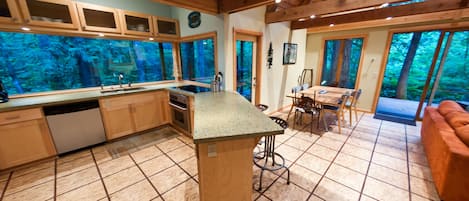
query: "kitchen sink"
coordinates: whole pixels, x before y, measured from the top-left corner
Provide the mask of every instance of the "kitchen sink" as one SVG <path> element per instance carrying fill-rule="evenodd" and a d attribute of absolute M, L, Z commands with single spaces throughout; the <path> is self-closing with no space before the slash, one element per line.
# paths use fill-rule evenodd
<path fill-rule="evenodd" d="M 103 93 L 113 93 L 121 91 L 131 91 L 145 89 L 145 87 L 125 87 L 121 88 L 117 88 L 103 89 L 99 92 Z"/>

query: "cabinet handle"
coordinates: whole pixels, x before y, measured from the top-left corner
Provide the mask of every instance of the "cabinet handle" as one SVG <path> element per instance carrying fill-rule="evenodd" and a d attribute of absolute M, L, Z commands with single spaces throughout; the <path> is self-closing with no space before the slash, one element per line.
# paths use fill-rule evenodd
<path fill-rule="evenodd" d="M 10 116 L 5 118 L 5 120 L 10 120 L 19 119 L 20 117 L 20 115 L 15 115 L 17 116 Z"/>
<path fill-rule="evenodd" d="M 17 22 L 19 20 L 15 17 L 14 17 L 12 18 L 11 19 L 12 22 Z"/>

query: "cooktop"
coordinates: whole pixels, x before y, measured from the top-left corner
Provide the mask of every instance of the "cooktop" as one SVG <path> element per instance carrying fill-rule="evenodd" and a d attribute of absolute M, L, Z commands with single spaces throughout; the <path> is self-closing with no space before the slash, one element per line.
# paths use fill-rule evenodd
<path fill-rule="evenodd" d="M 194 85 L 188 85 L 184 86 L 177 87 L 175 88 L 183 90 L 188 91 L 193 93 L 208 92 L 212 90 L 210 88 L 202 87 Z"/>

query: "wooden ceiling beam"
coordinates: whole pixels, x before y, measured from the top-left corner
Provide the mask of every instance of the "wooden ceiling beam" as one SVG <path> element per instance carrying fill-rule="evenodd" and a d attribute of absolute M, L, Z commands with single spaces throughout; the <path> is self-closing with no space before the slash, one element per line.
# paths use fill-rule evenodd
<path fill-rule="evenodd" d="M 266 5 L 273 4 L 276 2 L 273 0 L 244 0 L 240 1 L 236 0 L 219 0 L 219 11 L 222 13 L 231 13 L 240 11 L 256 7 Z"/>
<path fill-rule="evenodd" d="M 190 10 L 198 11 L 201 12 L 209 14 L 215 15 L 219 13 L 218 6 L 218 1 L 216 0 L 189 0 L 191 1 L 183 0 L 152 0 L 152 1 L 172 6 L 184 8 Z"/>
<path fill-rule="evenodd" d="M 399 6 L 389 7 L 373 10 L 356 13 L 347 14 L 323 18 L 319 18 L 302 21 L 292 21 L 291 26 L 292 29 L 314 28 L 314 27 L 329 26 L 331 23 L 336 25 L 356 22 L 363 22 L 367 21 L 374 20 L 384 19 L 388 17 L 398 17 L 437 12 L 459 9 L 465 8 L 469 7 L 467 0 L 431 0 L 433 1 L 428 1 Z M 466 1 L 466 4 L 461 2 Z"/>
<path fill-rule="evenodd" d="M 401 2 L 406 0 L 324 0 L 322 1 L 313 1 L 309 4 L 301 6 L 289 8 L 289 9 L 268 13 L 266 13 L 265 19 L 266 23 L 270 23 L 296 20 L 302 18 L 308 17 L 312 15 L 316 15 L 317 16 L 327 14 L 340 12 L 381 5 L 387 3 Z"/>

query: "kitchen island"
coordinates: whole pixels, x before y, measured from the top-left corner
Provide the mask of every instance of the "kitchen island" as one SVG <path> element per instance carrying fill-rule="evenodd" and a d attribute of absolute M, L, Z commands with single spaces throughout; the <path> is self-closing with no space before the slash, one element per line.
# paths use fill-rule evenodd
<path fill-rule="evenodd" d="M 252 195 L 253 159 L 253 150 L 261 136 L 281 134 L 285 131 L 273 121 L 240 95 L 232 92 L 224 92 L 214 93 L 208 92 L 194 95 L 194 121 L 193 138 L 196 145 L 196 149 L 198 161 L 199 183 L 199 190 L 201 201 L 208 201 L 228 200 L 238 201 L 251 200 Z"/>

